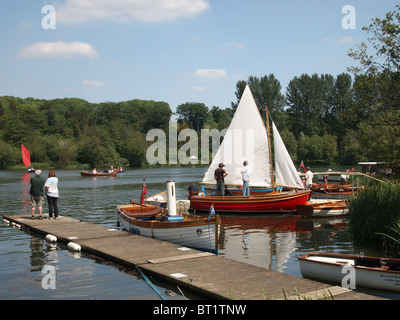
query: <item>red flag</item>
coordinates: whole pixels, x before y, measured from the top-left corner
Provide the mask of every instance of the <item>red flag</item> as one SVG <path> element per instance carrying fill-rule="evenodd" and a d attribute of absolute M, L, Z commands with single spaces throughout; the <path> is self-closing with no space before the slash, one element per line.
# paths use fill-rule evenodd
<path fill-rule="evenodd" d="M 144 204 L 144 200 L 146 193 L 147 195 L 147 190 L 146 186 L 145 179 L 143 179 L 143 184 L 141 197 L 140 204 Z"/>
<path fill-rule="evenodd" d="M 305 174 L 306 171 L 305 166 L 302 159 L 300 167 L 302 167 Z"/>
<path fill-rule="evenodd" d="M 28 149 L 22 144 L 21 143 L 21 148 L 23 161 L 25 166 L 29 166 L 31 165 L 30 158 L 30 153 Z"/>

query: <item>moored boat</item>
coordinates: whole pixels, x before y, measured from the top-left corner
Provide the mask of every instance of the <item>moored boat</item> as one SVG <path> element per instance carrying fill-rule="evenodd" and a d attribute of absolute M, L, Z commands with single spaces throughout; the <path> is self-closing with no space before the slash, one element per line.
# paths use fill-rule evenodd
<path fill-rule="evenodd" d="M 119 216 L 119 220 L 124 229 L 133 233 L 181 245 L 186 247 L 193 248 L 205 251 L 217 252 L 217 242 L 216 240 L 218 232 L 215 216 L 209 217 L 176 212 L 176 202 L 173 196 L 169 196 L 168 201 L 169 205 L 167 210 L 155 205 L 132 203 L 128 205 L 123 205 L 117 206 L 117 211 Z M 174 184 L 167 184 L 167 190 L 174 190 Z M 170 192 L 175 194 L 175 190 Z"/>
<path fill-rule="evenodd" d="M 320 199 L 322 200 L 311 199 L 308 203 L 304 204 L 300 204 L 296 205 L 296 210 L 299 215 L 306 217 L 327 217 L 345 215 L 347 214 L 349 210 L 347 205 L 345 201 L 341 200 L 326 200 Z"/>
<path fill-rule="evenodd" d="M 289 192 L 273 192 L 260 196 L 252 196 L 248 197 L 238 196 L 194 196 L 190 197 L 192 210 L 201 211 L 208 211 L 211 205 L 213 205 L 216 212 L 221 213 L 294 213 L 296 210 L 296 205 L 306 203 L 309 199 L 310 195 L 310 191 L 298 190 Z"/>
<path fill-rule="evenodd" d="M 145 198 L 144 199 L 145 204 L 167 208 L 167 193 L 168 192 L 164 191 L 162 192 L 161 192 L 152 196 L 149 196 Z"/>
<path fill-rule="evenodd" d="M 343 185 L 336 185 L 328 184 L 327 186 L 323 184 L 314 184 L 312 188 L 312 197 L 322 199 L 348 199 L 352 197 L 357 195 L 357 192 L 365 188 L 362 186 L 352 186 L 351 184 Z"/>
<path fill-rule="evenodd" d="M 116 177 L 117 173 L 117 172 L 108 173 L 104 172 L 92 173 L 94 172 L 84 171 L 80 171 L 81 176 L 90 177 Z"/>
<path fill-rule="evenodd" d="M 202 184 L 215 184 L 215 170 L 219 167 L 225 167 L 225 173 L 230 172 L 224 177 L 226 185 L 239 186 L 243 184 L 241 173 L 243 160 L 251 165 L 249 171 L 250 176 L 249 187 L 254 190 L 259 189 L 269 190 L 259 196 L 254 192 L 249 196 L 227 196 L 209 195 L 205 196 L 195 195 L 190 198 L 192 208 L 199 211 L 207 211 L 212 204 L 217 212 L 246 213 L 259 212 L 257 213 L 294 212 L 296 204 L 305 204 L 309 199 L 311 191 L 305 190 L 299 175 L 277 129 L 273 121 L 271 120 L 274 145 L 275 164 L 273 168 L 268 109 L 266 113 L 266 125 L 265 125 L 250 89 L 247 85 L 224 138 L 214 158 L 203 179 Z M 282 188 L 290 192 L 281 192 Z"/>
<path fill-rule="evenodd" d="M 326 253 L 316 253 L 313 252 L 300 256 L 299 260 L 301 272 L 304 277 L 314 279 L 338 283 L 342 283 L 343 278 L 348 274 L 342 272 L 343 266 L 353 267 L 355 271 L 355 276 L 354 278 L 356 289 L 358 286 L 363 287 L 372 288 L 381 290 L 400 291 L 400 259 L 383 258 L 342 254 Z"/>

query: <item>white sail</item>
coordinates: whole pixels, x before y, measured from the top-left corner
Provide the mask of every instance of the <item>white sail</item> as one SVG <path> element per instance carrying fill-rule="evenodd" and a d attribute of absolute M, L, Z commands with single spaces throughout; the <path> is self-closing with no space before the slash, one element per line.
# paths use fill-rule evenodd
<path fill-rule="evenodd" d="M 271 186 L 271 165 L 269 159 L 269 143 L 266 128 L 250 89 L 247 84 L 241 99 L 227 132 L 210 166 L 203 179 L 202 183 L 215 183 L 214 172 L 218 167 L 219 163 L 223 163 L 228 174 L 225 178 L 225 184 L 234 185 L 242 185 L 242 178 L 240 172 L 243 168 L 243 161 L 248 161 L 250 168 L 250 186 L 265 187 Z M 303 188 L 303 184 L 297 171 L 274 123 L 272 121 L 273 127 L 276 185 L 298 188 Z"/>
<path fill-rule="evenodd" d="M 271 182 L 269 156 L 269 144 L 265 126 L 260 114 L 253 96 L 247 84 L 241 99 L 227 132 L 210 166 L 203 179 L 203 183 L 215 183 L 214 172 L 218 167 L 218 163 L 224 163 L 228 175 L 225 179 L 225 184 L 242 185 L 242 180 L 240 172 L 243 168 L 243 161 L 248 161 L 250 169 L 250 186 L 271 186 Z"/>
<path fill-rule="evenodd" d="M 273 130 L 274 146 L 275 164 L 275 168 L 276 182 L 278 185 L 287 186 L 295 188 L 299 188 L 303 189 L 304 187 L 299 175 L 288 152 L 280 135 L 273 121 L 272 120 Z"/>

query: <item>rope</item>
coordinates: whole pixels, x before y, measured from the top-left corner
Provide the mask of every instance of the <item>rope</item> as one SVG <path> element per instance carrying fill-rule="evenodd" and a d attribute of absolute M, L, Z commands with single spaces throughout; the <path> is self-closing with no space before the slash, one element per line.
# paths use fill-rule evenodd
<path fill-rule="evenodd" d="M 141 270 L 139 267 L 136 267 L 136 268 L 139 272 L 148 285 L 153 289 L 162 300 L 167 300 L 159 291 L 151 282 L 147 277 Z"/>

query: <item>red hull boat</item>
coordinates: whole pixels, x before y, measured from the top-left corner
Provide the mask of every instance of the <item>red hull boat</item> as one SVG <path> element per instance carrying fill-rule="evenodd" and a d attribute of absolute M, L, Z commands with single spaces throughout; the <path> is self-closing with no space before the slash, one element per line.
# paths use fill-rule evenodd
<path fill-rule="evenodd" d="M 300 191 L 273 193 L 262 196 L 252 196 L 248 197 L 238 196 L 193 196 L 190 198 L 192 210 L 201 211 L 209 211 L 211 206 L 213 206 L 214 210 L 219 213 L 273 213 L 271 212 L 281 213 L 296 212 L 296 205 L 307 203 L 310 197 L 311 191 Z"/>

